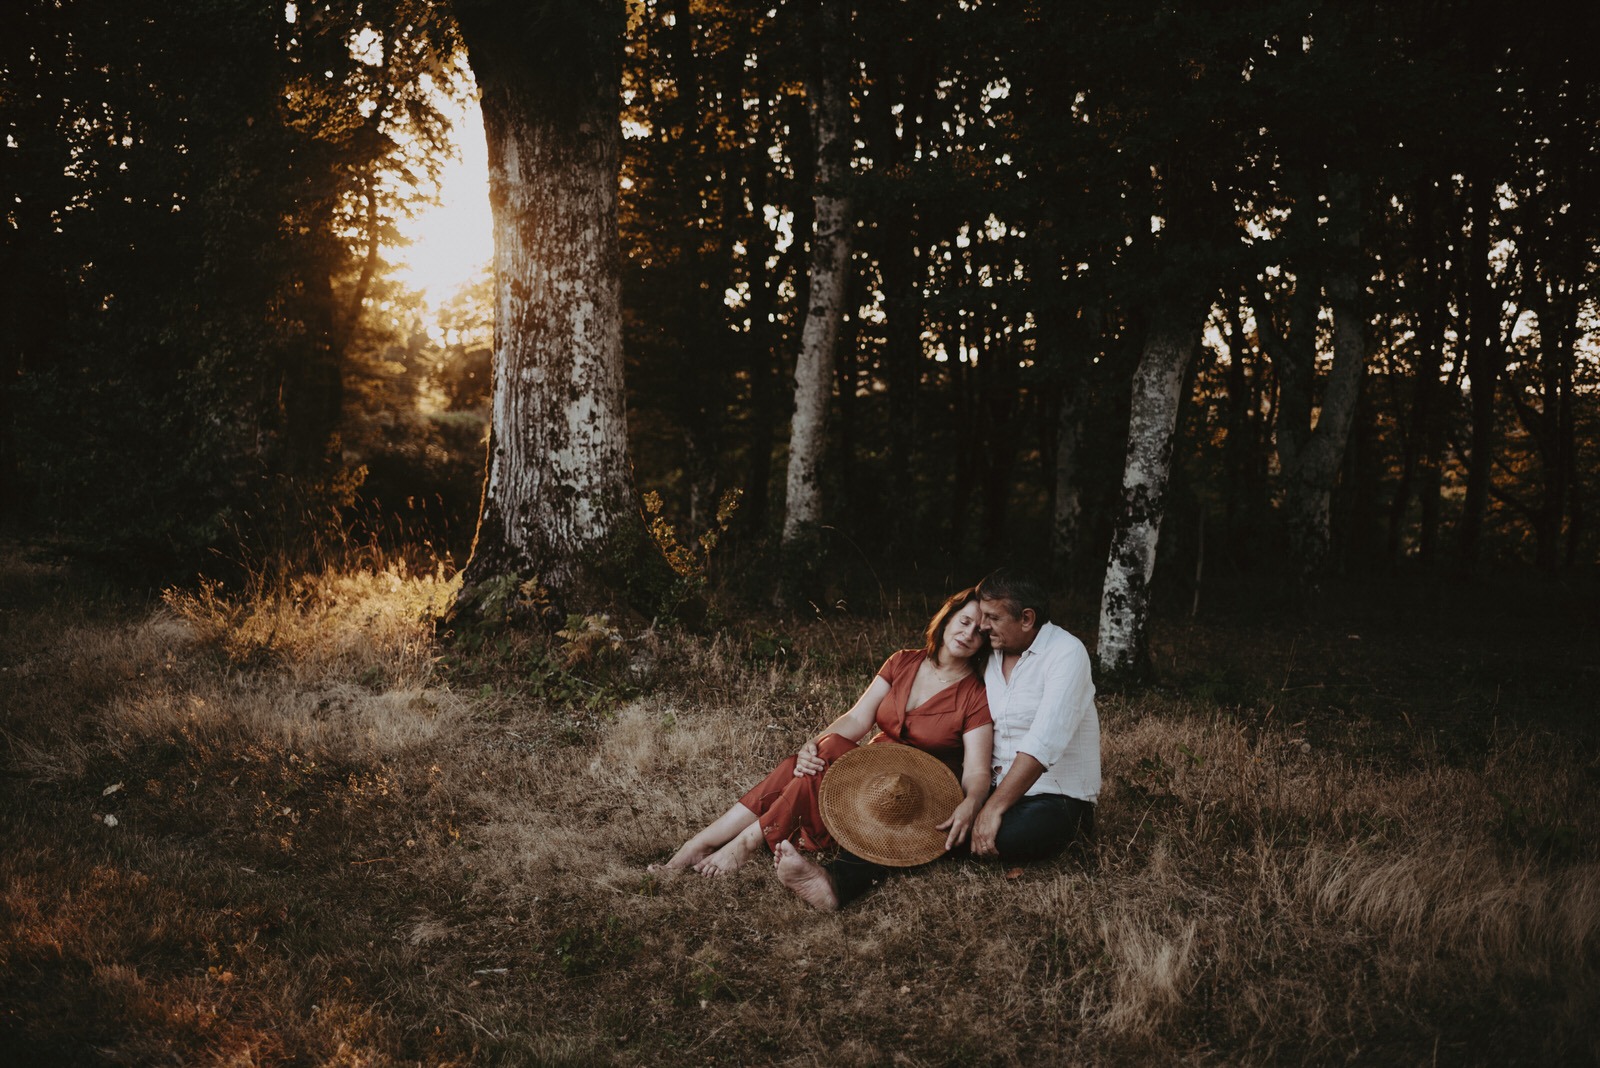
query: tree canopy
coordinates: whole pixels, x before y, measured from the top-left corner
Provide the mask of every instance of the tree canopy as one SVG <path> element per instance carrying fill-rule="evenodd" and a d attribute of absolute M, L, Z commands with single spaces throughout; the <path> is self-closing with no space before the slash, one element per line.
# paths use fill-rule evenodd
<path fill-rule="evenodd" d="M 1007 559 L 1049 563 L 1059 589 L 1092 597 L 1125 514 L 1124 475 L 1141 406 L 1134 373 L 1158 334 L 1175 355 L 1177 401 L 1153 547 L 1153 593 L 1188 605 L 1201 587 L 1306 589 L 1332 575 L 1418 567 L 1451 574 L 1522 562 L 1553 571 L 1594 565 L 1597 87 L 1584 49 L 1597 15 L 1509 21 L 1488 4 L 944 2 L 836 7 L 821 29 L 812 3 L 632 0 L 618 27 L 620 322 L 632 481 L 690 541 L 737 491 L 729 563 L 770 561 L 784 524 L 794 375 L 811 298 L 819 191 L 850 203 L 837 338 L 820 364 L 826 413 L 815 479 L 822 596 L 858 599 L 881 584 L 959 580 Z M 10 522 L 163 567 L 244 542 L 302 551 L 317 530 L 429 499 L 424 533 L 462 562 L 479 500 L 489 376 L 482 297 L 454 313 L 478 333 L 429 332 L 385 273 L 396 219 L 422 198 L 449 137 L 436 105 L 453 72 L 473 63 L 448 5 L 409 0 L 260 7 L 210 0 L 138 10 L 89 0 L 8 8 L 0 79 L 6 111 L 2 483 Z M 819 58 L 839 56 L 847 133 L 839 175 L 825 170 L 812 121 Z M 756 595 L 775 570 L 736 565 L 727 581 Z"/>

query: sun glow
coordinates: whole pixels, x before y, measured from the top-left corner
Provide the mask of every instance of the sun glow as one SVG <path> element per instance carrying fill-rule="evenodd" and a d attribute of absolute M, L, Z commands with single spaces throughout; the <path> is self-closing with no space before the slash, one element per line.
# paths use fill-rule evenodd
<path fill-rule="evenodd" d="M 493 250 L 492 221 L 488 190 L 487 150 L 480 109 L 474 95 L 468 94 L 464 100 L 441 102 L 440 106 L 451 119 L 457 156 L 447 162 L 439 175 L 438 203 L 426 206 L 411 218 L 400 221 L 397 229 L 411 243 L 395 251 L 394 276 L 406 285 L 421 291 L 430 305 L 438 308 L 462 287 L 476 280 L 491 263 Z"/>

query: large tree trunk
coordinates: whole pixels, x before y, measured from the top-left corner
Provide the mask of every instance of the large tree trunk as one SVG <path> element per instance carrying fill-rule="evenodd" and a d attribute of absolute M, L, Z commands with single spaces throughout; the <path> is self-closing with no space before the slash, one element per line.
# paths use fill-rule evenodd
<path fill-rule="evenodd" d="M 513 578 L 535 578 L 554 602 L 603 599 L 602 588 L 619 584 L 604 566 L 615 552 L 627 567 L 643 530 L 629 478 L 623 395 L 617 202 L 620 137 L 618 90 L 623 5 L 617 2 L 525 5 L 514 0 L 459 0 L 455 10 L 480 90 L 488 147 L 495 244 L 495 370 L 488 472 L 478 529 L 461 600 Z"/>
<path fill-rule="evenodd" d="M 1103 587 L 1097 649 L 1102 671 L 1110 676 L 1137 677 L 1148 671 L 1148 621 L 1149 585 L 1154 567 L 1170 467 L 1173 435 L 1181 402 L 1185 369 L 1196 347 L 1202 326 L 1199 310 L 1190 308 L 1186 302 L 1176 301 L 1154 316 L 1134 378 L 1122 488 L 1121 509 L 1114 531 Z"/>
<path fill-rule="evenodd" d="M 817 546 L 822 507 L 819 478 L 836 340 L 845 302 L 850 246 L 850 202 L 844 188 L 851 144 L 848 76 L 847 11 L 834 4 L 819 1 L 809 10 L 814 22 L 816 74 L 808 81 L 808 106 L 816 148 L 814 223 L 809 265 L 809 295 L 795 375 L 795 407 L 791 426 L 782 545 L 787 571 L 807 570 Z"/>

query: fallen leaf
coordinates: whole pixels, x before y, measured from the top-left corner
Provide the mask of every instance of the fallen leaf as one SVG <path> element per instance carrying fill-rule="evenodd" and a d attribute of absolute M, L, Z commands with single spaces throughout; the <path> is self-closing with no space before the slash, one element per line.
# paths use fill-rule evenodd
<path fill-rule="evenodd" d="M 105 788 L 102 792 L 102 796 L 108 796 L 121 790 L 125 787 L 123 782 L 118 782 Z"/>

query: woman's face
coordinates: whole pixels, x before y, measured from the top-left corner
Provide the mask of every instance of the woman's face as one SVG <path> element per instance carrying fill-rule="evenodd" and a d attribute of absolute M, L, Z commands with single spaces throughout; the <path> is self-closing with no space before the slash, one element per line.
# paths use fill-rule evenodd
<path fill-rule="evenodd" d="M 981 615 L 977 602 L 969 601 L 951 614 L 945 626 L 943 644 L 948 654 L 959 659 L 969 658 L 981 648 L 986 639 L 980 631 Z"/>

